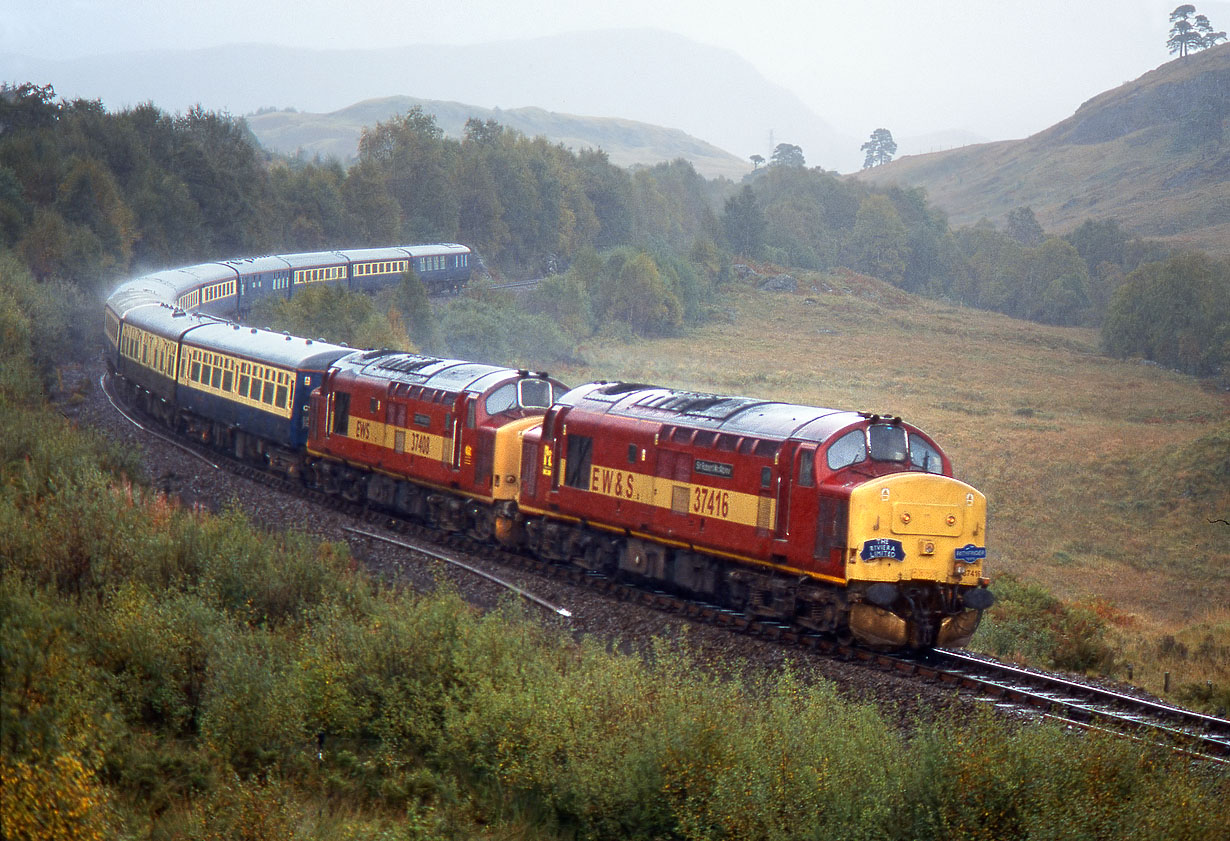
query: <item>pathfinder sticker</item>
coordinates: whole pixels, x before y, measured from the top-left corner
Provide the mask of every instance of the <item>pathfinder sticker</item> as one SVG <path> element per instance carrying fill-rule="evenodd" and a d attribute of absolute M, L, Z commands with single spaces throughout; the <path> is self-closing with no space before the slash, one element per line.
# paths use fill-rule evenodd
<path fill-rule="evenodd" d="M 902 543 L 897 540 L 880 538 L 865 541 L 859 556 L 864 561 L 883 558 L 898 560 L 904 560 L 905 554 Z"/>
<path fill-rule="evenodd" d="M 987 555 L 987 551 L 985 547 L 979 547 L 972 544 L 968 544 L 964 546 L 956 549 L 954 553 L 956 560 L 966 563 L 980 561 L 985 559 Z"/>

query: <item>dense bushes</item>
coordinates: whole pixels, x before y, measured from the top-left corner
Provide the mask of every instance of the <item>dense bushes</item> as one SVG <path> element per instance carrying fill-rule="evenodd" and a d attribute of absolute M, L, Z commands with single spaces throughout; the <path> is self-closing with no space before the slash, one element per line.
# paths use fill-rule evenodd
<path fill-rule="evenodd" d="M 576 838 L 1046 838 L 1216 838 L 1230 819 L 1225 779 L 1200 773 L 1164 750 L 1041 726 L 1015 729 L 973 710 L 901 731 L 807 671 L 787 670 L 759 684 L 739 679 L 734 663 L 697 663 L 685 643 L 646 643 L 639 658 L 544 627 L 514 606 L 479 616 L 453 594 L 414 595 L 386 588 L 356 570 L 344 548 L 287 535 L 258 535 L 238 511 L 218 516 L 186 512 L 123 478 L 131 465 L 47 410 L 3 401 L 0 425 L 0 830 L 6 838 L 445 838 L 488 833 Z M 1032 602 L 1061 638 L 1097 639 L 1096 629 L 1029 588 L 1001 591 L 1007 606 Z"/>
<path fill-rule="evenodd" d="M 996 656 L 1077 672 L 1095 671 L 1108 673 L 1114 663 L 1114 650 L 1106 636 L 1106 622 L 1095 604 L 1066 604 L 1040 586 L 1005 576 L 996 581 L 997 604 L 987 612 L 974 639 L 975 646 Z"/>

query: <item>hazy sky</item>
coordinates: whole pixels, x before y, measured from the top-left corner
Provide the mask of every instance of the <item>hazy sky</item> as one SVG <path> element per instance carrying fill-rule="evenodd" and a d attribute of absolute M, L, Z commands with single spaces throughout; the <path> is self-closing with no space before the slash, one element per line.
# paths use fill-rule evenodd
<path fill-rule="evenodd" d="M 401 46 L 428 42 L 468 44 L 604 28 L 655 27 L 740 53 L 769 79 L 788 88 L 836 128 L 862 135 L 868 126 L 886 126 L 900 137 L 951 129 L 969 130 L 988 140 L 1024 137 L 1070 115 L 1085 99 L 1137 77 L 1171 58 L 1165 48 L 1169 14 L 1178 0 L 728 0 L 286 0 L 209 0 L 187 4 L 156 0 L 4 0 L 0 20 L 0 52 L 53 58 L 160 48 L 193 48 L 235 43 L 279 43 L 341 48 Z M 1194 3 L 1217 29 L 1230 29 L 1230 1 Z"/>

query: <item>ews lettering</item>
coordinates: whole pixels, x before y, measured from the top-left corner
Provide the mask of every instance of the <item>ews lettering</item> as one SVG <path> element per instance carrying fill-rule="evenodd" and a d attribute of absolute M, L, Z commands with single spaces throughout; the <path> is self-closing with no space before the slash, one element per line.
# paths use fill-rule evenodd
<path fill-rule="evenodd" d="M 630 499 L 636 498 L 636 474 L 594 466 L 592 469 L 590 490 L 609 496 Z"/>

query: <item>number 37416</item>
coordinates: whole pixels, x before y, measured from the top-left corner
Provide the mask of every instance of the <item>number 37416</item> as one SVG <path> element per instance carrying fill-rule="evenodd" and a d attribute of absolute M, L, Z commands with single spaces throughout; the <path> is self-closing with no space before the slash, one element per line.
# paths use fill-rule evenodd
<path fill-rule="evenodd" d="M 729 491 L 703 487 L 694 487 L 692 497 L 691 512 L 696 514 L 724 518 L 729 517 L 730 509 L 730 495 Z"/>

